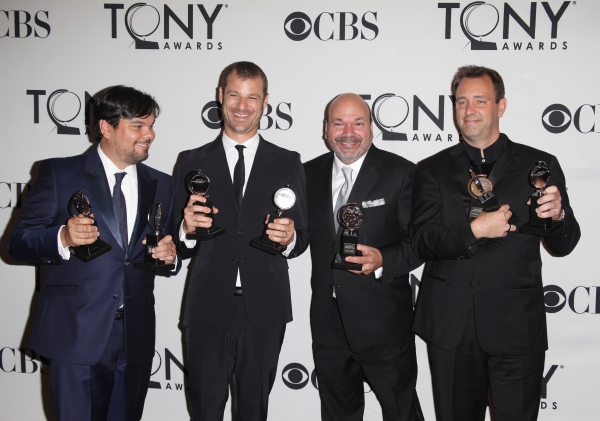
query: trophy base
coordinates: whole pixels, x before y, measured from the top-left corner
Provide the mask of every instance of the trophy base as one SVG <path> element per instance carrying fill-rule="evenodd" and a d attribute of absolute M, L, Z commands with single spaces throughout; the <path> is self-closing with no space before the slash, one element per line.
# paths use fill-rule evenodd
<path fill-rule="evenodd" d="M 175 264 L 159 264 L 143 262 L 144 263 L 135 263 L 133 268 L 147 271 L 158 272 L 164 272 L 171 271 L 175 269 Z"/>
<path fill-rule="evenodd" d="M 549 236 L 562 229 L 563 224 L 561 220 L 560 222 L 555 223 L 549 228 L 541 227 L 532 225 L 531 223 L 527 223 L 519 228 L 519 232 L 522 233 L 535 235 L 542 236 Z"/>
<path fill-rule="evenodd" d="M 84 262 L 88 262 L 108 252 L 112 249 L 111 245 L 102 240 L 98 239 L 92 244 L 88 245 L 84 245 L 70 248 L 71 254 L 78 258 Z"/>
<path fill-rule="evenodd" d="M 195 234 L 186 234 L 186 239 L 191 240 L 204 241 L 208 241 L 213 239 L 225 233 L 226 229 L 223 227 L 211 227 L 207 229 L 202 229 L 202 231 L 197 230 Z"/>
<path fill-rule="evenodd" d="M 279 254 L 286 249 L 287 246 L 284 246 L 278 243 L 273 242 L 271 244 L 264 242 L 262 237 L 257 237 L 250 242 L 250 245 L 254 247 L 267 252 L 273 255 Z"/>
<path fill-rule="evenodd" d="M 345 270 L 349 270 L 362 271 L 362 264 L 353 263 L 347 262 L 343 260 L 341 254 L 338 252 L 336 252 L 332 266 L 333 269 Z M 357 251 L 357 255 L 362 255 L 361 251 Z"/>

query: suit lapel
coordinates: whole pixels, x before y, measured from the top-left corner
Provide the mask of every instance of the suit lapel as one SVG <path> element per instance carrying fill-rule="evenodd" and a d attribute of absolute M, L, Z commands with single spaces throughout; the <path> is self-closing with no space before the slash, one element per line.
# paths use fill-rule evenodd
<path fill-rule="evenodd" d="M 269 169 L 273 159 L 272 152 L 272 147 L 260 136 L 259 142 L 250 173 L 246 182 L 246 186 L 244 194 L 244 198 L 241 211 L 242 211 L 249 206 L 252 206 L 252 203 L 248 204 L 246 199 L 250 200 L 260 197 L 258 191 L 263 189 L 263 178 L 270 173 Z M 285 187 L 283 184 L 279 187 Z M 272 192 L 274 195 L 275 191 Z"/>
<path fill-rule="evenodd" d="M 131 253 L 136 244 L 138 244 L 141 236 L 147 225 L 147 214 L 149 209 L 153 204 L 156 193 L 157 180 L 152 178 L 143 165 L 136 165 L 137 170 L 138 190 L 138 204 L 136 220 L 128 246 L 127 254 Z"/>
<path fill-rule="evenodd" d="M 95 148 L 89 152 L 85 168 L 79 171 L 87 187 L 85 194 L 94 201 L 93 212 L 96 219 L 100 218 L 104 220 L 111 233 L 123 250 L 124 250 L 112 199 L 112 196 L 105 172 L 97 151 Z"/>
<path fill-rule="evenodd" d="M 381 155 L 379 149 L 372 145 L 369 150 L 361 167 L 352 189 L 348 198 L 348 203 L 356 203 L 360 208 L 363 200 L 367 198 L 368 193 L 372 190 L 380 176 L 378 169 L 382 164 Z M 338 231 L 343 229 L 341 226 Z"/>
<path fill-rule="evenodd" d="M 207 152 L 203 167 L 199 169 L 209 177 L 211 185 L 208 193 L 210 198 L 211 190 L 217 190 L 225 195 L 229 201 L 232 208 L 239 212 L 238 206 L 230 173 L 221 136 L 219 136 L 213 143 Z M 214 205 L 218 208 L 220 204 L 216 203 Z"/>
<path fill-rule="evenodd" d="M 503 143 L 502 147 L 498 156 L 496 163 L 493 168 L 489 177 L 490 180 L 494 186 L 498 183 L 503 176 L 508 172 L 512 165 L 516 162 L 511 156 L 509 151 L 510 141 L 503 135 L 500 136 L 504 136 Z"/>
<path fill-rule="evenodd" d="M 381 157 L 379 151 L 375 146 L 371 146 L 360 169 L 359 173 L 355 181 L 351 192 L 348 198 L 348 203 L 358 203 L 359 207 L 368 194 L 376 183 L 380 175 L 377 169 L 381 164 Z"/>
<path fill-rule="evenodd" d="M 470 165 L 471 167 L 469 156 L 462 143 L 460 143 L 454 150 L 449 153 L 454 157 L 449 163 L 450 170 L 457 186 L 463 197 L 463 201 L 465 209 L 469 209 L 471 202 L 471 198 L 468 193 L 467 187 L 470 179 L 469 171 Z"/>
<path fill-rule="evenodd" d="M 335 215 L 333 215 L 332 186 L 332 169 L 334 158 L 333 153 L 330 153 L 329 159 L 325 161 L 321 167 L 317 179 L 323 181 L 318 183 L 317 193 L 324 220 L 333 239 L 336 235 L 334 221 Z"/>

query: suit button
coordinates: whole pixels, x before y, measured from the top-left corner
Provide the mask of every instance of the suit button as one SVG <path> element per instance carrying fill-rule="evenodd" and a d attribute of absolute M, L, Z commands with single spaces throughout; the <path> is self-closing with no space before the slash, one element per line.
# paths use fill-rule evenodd
<path fill-rule="evenodd" d="M 243 235 L 243 231 L 241 230 L 239 230 L 238 233 L 238 235 Z"/>
<path fill-rule="evenodd" d="M 113 294 L 112 298 L 113 296 L 113 299 L 118 299 L 119 295 L 118 297 L 118 294 Z"/>
<path fill-rule="evenodd" d="M 238 259 L 235 259 L 235 257 L 232 261 L 233 264 L 237 264 L 238 263 Z"/>
<path fill-rule="evenodd" d="M 129 262 L 128 262 L 123 263 L 127 266 L 128 264 L 129 266 Z"/>
<path fill-rule="evenodd" d="M 472 280 L 468 283 L 470 283 L 470 286 L 474 287 L 474 281 Z"/>

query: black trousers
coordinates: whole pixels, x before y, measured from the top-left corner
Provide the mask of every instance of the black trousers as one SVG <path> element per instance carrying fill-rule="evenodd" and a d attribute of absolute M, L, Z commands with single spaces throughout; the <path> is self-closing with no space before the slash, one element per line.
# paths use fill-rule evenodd
<path fill-rule="evenodd" d="M 243 297 L 235 296 L 236 309 L 224 326 L 218 327 L 185 321 L 188 360 L 189 392 L 194 421 L 223 421 L 225 407 L 229 394 L 229 382 L 233 382 L 234 395 L 233 406 L 236 421 L 265 421 L 267 418 L 269 394 L 275 381 L 279 355 L 284 336 L 286 324 L 268 328 L 258 329 L 250 325 L 245 311 Z"/>
<path fill-rule="evenodd" d="M 481 348 L 478 341 L 475 326 L 475 313 L 471 307 L 463 336 L 457 348 L 450 350 L 444 350 L 429 344 L 428 349 L 433 377 L 434 399 L 438 421 L 483 421 L 489 404 L 494 421 L 536 421 L 539 409 L 545 356 L 545 352 L 522 356 L 494 356 L 486 354 Z"/>
<path fill-rule="evenodd" d="M 50 377 L 51 392 L 53 408 L 58 421 L 136 421 L 141 419 L 151 373 L 151 361 L 141 364 L 136 361 L 128 362 L 126 358 L 123 320 L 115 320 L 107 346 L 99 362 L 92 366 L 75 365 L 56 360 L 51 360 Z"/>
<path fill-rule="evenodd" d="M 364 410 L 364 379 L 368 381 L 381 405 L 384 421 L 409 421 L 424 420 L 415 388 L 417 377 L 417 367 L 414 341 L 402 348 L 359 354 L 352 352 L 347 341 L 337 303 L 334 299 L 331 309 L 331 328 L 328 344 L 313 343 L 313 354 L 316 368 L 321 406 L 321 416 L 323 421 L 362 421 Z"/>

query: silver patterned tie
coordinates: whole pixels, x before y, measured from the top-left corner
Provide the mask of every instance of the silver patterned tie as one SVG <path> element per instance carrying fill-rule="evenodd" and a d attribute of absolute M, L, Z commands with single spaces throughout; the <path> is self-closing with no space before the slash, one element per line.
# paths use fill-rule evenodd
<path fill-rule="evenodd" d="M 353 185 L 352 176 L 352 168 L 348 166 L 343 166 L 342 170 L 345 180 L 344 184 L 340 190 L 336 203 L 334 214 L 334 221 L 336 232 L 338 231 L 339 225 L 337 214 L 340 207 L 347 203 L 348 198 L 352 190 Z"/>

